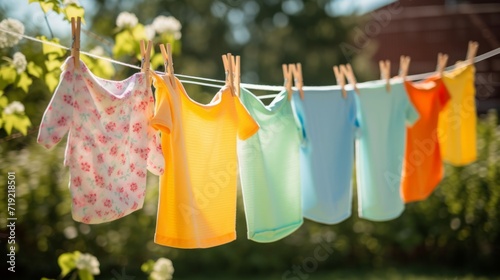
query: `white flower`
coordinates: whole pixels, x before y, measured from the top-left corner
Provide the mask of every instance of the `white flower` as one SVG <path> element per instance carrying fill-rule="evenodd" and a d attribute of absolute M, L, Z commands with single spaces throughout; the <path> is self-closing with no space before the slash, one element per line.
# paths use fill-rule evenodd
<path fill-rule="evenodd" d="M 81 270 L 85 270 L 89 271 L 92 275 L 96 275 L 100 274 L 99 265 L 100 265 L 97 259 L 97 258 L 90 254 L 86 253 L 84 254 L 80 254 L 79 258 L 76 261 L 76 265 L 77 269 Z"/>
<path fill-rule="evenodd" d="M 155 263 L 153 267 L 153 270 L 150 275 L 150 278 L 154 280 L 168 280 L 172 279 L 172 276 L 174 272 L 174 268 L 172 263 L 171 260 L 164 258 L 159 258 Z"/>
<path fill-rule="evenodd" d="M 21 52 L 17 52 L 13 55 L 13 59 L 12 63 L 14 67 L 15 67 L 18 74 L 19 74 L 25 71 L 27 65 L 27 61 L 25 56 Z"/>
<path fill-rule="evenodd" d="M 149 40 L 153 40 L 154 36 L 155 38 L 156 33 L 155 28 L 151 25 L 147 25 L 145 26 L 145 30 L 146 38 Z"/>
<path fill-rule="evenodd" d="M 20 34 L 24 34 L 24 29 L 25 31 L 24 25 L 19 21 L 15 19 L 5 19 L 0 22 L 0 29 L 7 30 Z M 0 31 L 0 48 L 4 48 L 11 47 L 17 44 L 22 37 L 23 36 L 7 33 Z"/>
<path fill-rule="evenodd" d="M 97 46 L 95 47 L 88 52 L 90 53 L 97 56 L 104 56 L 105 54 L 105 53 L 104 49 L 100 46 Z"/>
<path fill-rule="evenodd" d="M 180 39 L 181 35 L 180 31 L 182 26 L 180 22 L 174 17 L 170 16 L 163 16 L 163 15 L 155 18 L 152 24 L 155 30 L 158 34 L 169 33 L 174 34 L 175 39 Z"/>
<path fill-rule="evenodd" d="M 7 116 L 8 115 L 16 113 L 23 113 L 25 110 L 25 108 L 23 104 L 18 101 L 13 101 L 13 102 L 8 105 L 8 106 L 4 108 L 4 112 Z"/>
<path fill-rule="evenodd" d="M 123 12 L 119 14 L 116 20 L 116 24 L 120 29 L 129 27 L 131 28 L 137 25 L 138 23 L 138 19 L 135 14 L 127 12 Z"/>

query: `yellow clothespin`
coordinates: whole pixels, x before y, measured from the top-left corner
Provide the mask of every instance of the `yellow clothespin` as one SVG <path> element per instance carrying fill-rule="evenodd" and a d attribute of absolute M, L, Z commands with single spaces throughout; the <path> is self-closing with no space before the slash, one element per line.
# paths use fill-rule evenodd
<path fill-rule="evenodd" d="M 150 62 L 150 58 L 152 45 L 152 41 L 150 39 L 146 47 L 145 44 L 144 40 L 140 40 L 140 49 L 142 57 L 141 66 L 141 71 L 145 73 L 146 83 L 147 81 L 148 87 L 150 82 L 149 80 Z"/>
<path fill-rule="evenodd" d="M 75 23 L 75 19 L 73 16 L 71 19 L 72 41 L 72 43 L 71 54 L 74 60 L 74 63 L 75 69 L 79 69 L 80 65 L 80 56 L 79 58 L 80 52 L 80 42 L 81 22 L 81 17 L 77 17 Z"/>
<path fill-rule="evenodd" d="M 171 85 L 175 88 L 176 83 L 175 81 L 173 63 L 171 45 L 172 44 L 168 43 L 167 42 L 166 49 L 164 44 L 160 44 L 160 48 L 164 61 L 164 65 L 166 76 L 168 79 Z"/>
<path fill-rule="evenodd" d="M 391 88 L 390 85 L 390 61 L 388 60 L 384 60 L 386 61 L 380 60 L 379 63 L 381 79 L 385 79 L 386 81 L 386 89 L 389 94 Z"/>
<path fill-rule="evenodd" d="M 440 76 L 441 75 L 442 75 L 447 63 L 448 57 L 448 55 L 446 54 L 438 53 L 438 57 L 436 70 Z"/>
<path fill-rule="evenodd" d="M 344 98 L 348 97 L 347 96 L 347 94 L 345 90 L 345 80 L 344 71 L 341 71 L 341 68 L 337 67 L 339 66 L 334 66 L 333 69 L 334 74 L 338 85 L 340 86 L 343 97 Z M 342 65 L 341 66 L 342 68 Z"/>
<path fill-rule="evenodd" d="M 302 68 L 300 63 L 296 63 L 295 65 L 290 65 L 291 69 L 290 69 L 293 75 L 294 83 L 295 87 L 298 89 L 300 96 L 300 97 L 303 101 L 304 98 L 303 83 Z"/>
<path fill-rule="evenodd" d="M 357 84 L 355 76 L 353 72 L 353 70 L 350 64 L 346 64 L 345 66 L 343 65 L 340 66 L 340 70 L 343 71 L 345 76 L 350 84 L 352 84 L 354 90 L 358 95 L 359 93 L 359 89 L 358 89 L 356 84 Z"/>
<path fill-rule="evenodd" d="M 292 65 L 290 64 L 282 64 L 283 73 L 284 79 L 284 86 L 287 92 L 288 100 L 292 100 L 291 99 L 293 93 L 292 88 L 293 72 L 291 68 Z"/>
<path fill-rule="evenodd" d="M 404 56 L 403 54 L 400 58 L 399 75 L 403 80 L 405 80 L 408 73 L 410 62 L 411 60 L 409 56 Z"/>

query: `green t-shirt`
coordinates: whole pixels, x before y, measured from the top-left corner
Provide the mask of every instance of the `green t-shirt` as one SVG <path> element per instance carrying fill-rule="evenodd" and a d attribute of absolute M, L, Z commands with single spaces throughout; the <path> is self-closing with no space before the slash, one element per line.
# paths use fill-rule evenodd
<path fill-rule="evenodd" d="M 300 137 L 300 131 L 294 118 L 291 103 L 287 98 L 287 92 L 283 91 L 274 99 L 270 105 L 266 106 L 254 95 L 246 89 L 241 88 L 240 99 L 251 115 L 260 127 L 258 132 L 246 140 L 239 140 L 237 145 L 240 176 L 248 231 L 248 238 L 258 242 L 272 242 L 280 239 L 290 234 L 303 224 L 301 199 L 300 160 L 299 161 Z"/>

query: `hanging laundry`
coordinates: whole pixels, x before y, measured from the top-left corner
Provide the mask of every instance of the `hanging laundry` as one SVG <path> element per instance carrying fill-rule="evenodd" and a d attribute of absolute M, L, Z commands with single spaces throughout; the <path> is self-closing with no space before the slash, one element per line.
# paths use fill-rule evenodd
<path fill-rule="evenodd" d="M 357 113 L 357 118 L 360 127 L 358 137 L 356 141 L 356 164 L 359 217 L 375 221 L 385 221 L 397 218 L 404 211 L 404 204 L 400 193 L 401 173 L 405 148 L 406 125 L 412 126 L 420 116 L 410 101 L 404 87 L 403 83 L 399 81 L 391 81 L 390 92 L 387 92 L 386 82 L 375 81 L 365 83 L 363 87 L 359 88 L 360 92 L 356 99 L 358 108 Z"/>
<path fill-rule="evenodd" d="M 258 242 L 273 242 L 289 235 L 303 224 L 302 211 L 299 152 L 300 144 L 300 131 L 295 120 L 291 104 L 287 97 L 287 91 L 280 92 L 267 107 L 254 95 L 244 88 L 240 89 L 240 100 L 260 127 L 259 131 L 251 137 L 245 140 L 238 140 L 237 146 L 240 175 L 248 233 L 248 238 Z"/>
<path fill-rule="evenodd" d="M 71 178 L 69 184 L 72 200 L 72 215 L 74 220 L 89 224 L 96 224 L 115 220 L 141 208 L 143 204 L 146 187 L 146 169 L 157 175 L 163 174 L 164 162 L 158 135 L 148 124 L 154 112 L 154 100 L 143 73 L 137 73 L 123 81 L 111 81 L 98 78 L 89 71 L 84 63 L 80 61 L 80 69 L 75 70 L 73 57 L 69 57 L 62 66 L 63 71 L 61 75 L 60 82 L 43 116 L 37 142 L 49 149 L 59 142 L 69 130 L 69 133 L 65 155 L 64 165 L 69 166 Z"/>
<path fill-rule="evenodd" d="M 351 179 L 352 175 L 354 151 L 354 138 L 356 127 L 356 106 L 353 92 L 348 91 L 347 98 L 343 98 L 340 90 L 305 90 L 305 99 L 301 100 L 298 94 L 294 94 L 292 99 L 297 118 L 302 130 L 303 139 L 301 147 L 301 175 L 303 199 L 303 213 L 305 218 L 325 224 L 336 224 L 346 219 L 351 215 L 352 193 Z"/>
<path fill-rule="evenodd" d="M 476 130 L 477 116 L 476 112 L 474 79 L 475 73 L 475 69 L 473 65 L 468 65 L 443 74 L 442 79 L 450 95 L 450 100 L 444 107 L 439 115 L 438 126 L 438 134 L 441 153 L 443 160 L 457 166 L 466 165 L 473 162 L 477 159 Z M 432 78 L 429 80 L 434 80 L 437 78 Z"/>
<path fill-rule="evenodd" d="M 412 102 L 420 115 L 420 118 L 413 127 L 407 129 L 407 135 L 405 157 L 401 186 L 403 200 L 407 203 L 426 199 L 437 186 L 444 176 L 444 172 L 438 138 L 437 127 L 439 114 L 450 98 L 442 79 L 437 79 L 434 81 L 429 81 L 417 83 L 405 82 L 405 86 Z"/>
<path fill-rule="evenodd" d="M 180 248 L 205 248 L 225 244 L 235 239 L 237 168 L 237 136 L 244 141 L 255 133 L 260 128 L 241 103 L 237 96 L 233 96 L 229 87 L 225 86 L 217 93 L 211 103 L 206 105 L 198 103 L 190 98 L 179 80 L 169 78 L 165 81 L 155 76 L 154 82 L 157 100 L 156 113 L 151 124 L 162 131 L 162 145 L 166 163 L 165 173 L 160 177 L 160 186 L 159 203 L 155 239 L 157 244 Z M 176 81 L 172 87 L 171 80 Z"/>

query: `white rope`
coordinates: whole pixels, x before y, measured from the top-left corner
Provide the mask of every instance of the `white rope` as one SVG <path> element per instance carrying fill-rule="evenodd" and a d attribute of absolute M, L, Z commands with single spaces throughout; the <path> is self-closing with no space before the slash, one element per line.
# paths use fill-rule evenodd
<path fill-rule="evenodd" d="M 71 50 L 71 48 L 52 42 L 46 41 L 33 37 L 0 28 L 2 32 L 17 36 L 33 41 L 59 48 L 67 50 Z M 242 87 L 249 89 L 278 92 L 284 90 L 284 86 L 268 85 L 262 85 L 243 83 L 239 83 Z M 96 59 L 104 60 L 114 64 L 116 64 L 135 69 L 142 70 L 139 66 L 126 63 L 109 58 L 97 55 L 84 51 L 80 51 L 80 53 Z M 496 55 L 500 54 L 500 48 L 495 49 L 473 58 L 473 64 L 490 58 Z M 175 76 L 184 78 L 224 84 L 226 81 L 187 75 L 175 74 Z M 331 86 L 304 86 L 303 90 L 337 90 L 341 88 L 337 85 Z M 435 72 L 430 72 L 407 76 L 406 79 L 410 81 L 421 80 L 426 78 L 431 75 L 435 74 Z M 179 80 L 184 83 L 193 84 L 210 87 L 220 88 L 223 85 L 217 84 L 212 84 L 187 80 Z M 277 94 L 271 94 L 269 95 L 262 95 L 257 97 L 261 99 L 277 97 Z M 456 66 L 452 66 L 445 68 L 445 71 L 456 69 Z M 366 82 L 356 84 L 358 88 L 363 88 Z M 468 65 L 468 62 L 464 62 L 460 67 L 464 67 Z M 346 85 L 346 90 L 353 87 L 349 85 Z M 155 71 L 162 75 L 164 73 L 162 72 Z"/>

